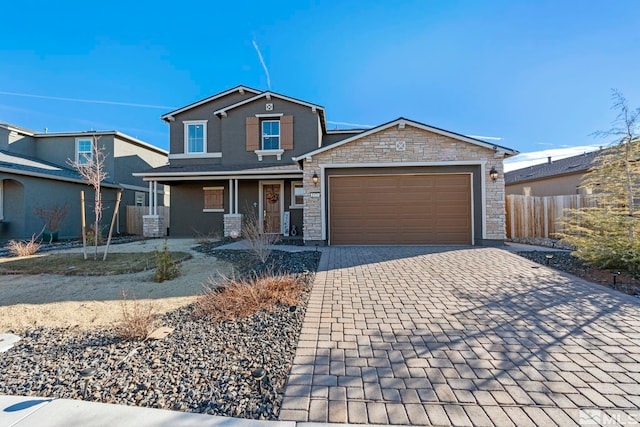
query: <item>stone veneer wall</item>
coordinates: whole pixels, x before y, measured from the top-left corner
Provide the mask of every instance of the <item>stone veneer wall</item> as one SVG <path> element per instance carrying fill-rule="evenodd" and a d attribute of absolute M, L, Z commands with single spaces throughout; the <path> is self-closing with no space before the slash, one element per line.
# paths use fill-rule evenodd
<path fill-rule="evenodd" d="M 155 238 L 160 237 L 166 237 L 166 230 L 164 227 L 164 217 L 157 215 L 143 215 L 143 237 Z"/>
<path fill-rule="evenodd" d="M 242 232 L 242 224 L 243 214 L 224 214 L 224 237 L 231 237 L 236 238 L 241 236 Z"/>
<path fill-rule="evenodd" d="M 311 193 L 320 192 L 321 182 L 315 187 L 312 180 L 314 173 L 321 177 L 320 165 L 356 163 L 394 163 L 401 167 L 403 162 L 431 162 L 486 161 L 484 178 L 485 184 L 486 220 L 485 240 L 504 240 L 506 236 L 505 231 L 505 223 L 506 217 L 505 206 L 503 156 L 492 150 L 413 127 L 407 124 L 402 130 L 395 126 L 314 156 L 310 161 L 305 160 L 303 181 L 305 190 L 304 233 L 305 241 L 313 241 L 322 240 L 321 197 L 310 197 Z M 492 182 L 489 176 L 490 167 L 495 167 L 499 176 L 496 182 Z M 405 150 L 397 150 L 395 144 L 400 141 L 405 141 Z"/>

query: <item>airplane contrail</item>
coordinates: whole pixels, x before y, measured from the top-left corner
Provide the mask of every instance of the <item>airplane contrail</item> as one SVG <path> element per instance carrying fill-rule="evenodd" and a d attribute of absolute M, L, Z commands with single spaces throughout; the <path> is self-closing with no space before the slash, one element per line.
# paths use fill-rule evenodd
<path fill-rule="evenodd" d="M 22 93 L 0 91 L 0 95 L 4 95 L 24 97 L 44 99 L 72 102 L 77 102 L 98 104 L 115 105 L 132 107 L 147 108 L 168 110 L 175 109 L 174 107 L 158 105 L 142 104 L 136 103 L 122 102 L 103 100 L 82 99 L 78 98 L 71 98 L 51 96 Z"/>
<path fill-rule="evenodd" d="M 265 72 L 267 80 L 267 85 L 269 90 L 271 90 L 271 85 L 269 72 L 266 65 L 262 55 L 257 44 L 255 40 L 252 41 L 252 42 L 255 49 L 259 57 L 260 62 Z"/>

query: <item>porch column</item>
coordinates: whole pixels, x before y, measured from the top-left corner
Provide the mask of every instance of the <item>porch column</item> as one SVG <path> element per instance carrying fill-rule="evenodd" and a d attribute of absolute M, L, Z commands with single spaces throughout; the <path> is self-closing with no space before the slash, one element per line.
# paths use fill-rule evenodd
<path fill-rule="evenodd" d="M 234 213 L 233 204 L 233 180 L 231 179 L 229 179 L 229 214 L 233 214 Z"/>
<path fill-rule="evenodd" d="M 158 200 L 157 196 L 158 182 L 157 181 L 149 181 L 149 214 L 143 216 L 143 236 L 146 237 L 156 238 L 165 236 L 167 230 L 164 222 L 164 218 L 158 215 Z"/>
<path fill-rule="evenodd" d="M 154 199 L 153 206 L 153 213 L 154 215 L 158 215 L 157 207 L 158 203 L 157 202 L 157 181 L 153 181 L 153 201 Z"/>
<path fill-rule="evenodd" d="M 151 181 L 149 181 L 149 204 L 148 215 L 152 215 L 153 195 L 153 190 L 152 185 L 153 187 L 153 182 Z"/>
<path fill-rule="evenodd" d="M 238 214 L 239 210 L 238 201 L 238 179 L 236 179 L 234 180 L 235 198 L 234 202 L 235 208 L 234 213 L 237 214 Z"/>

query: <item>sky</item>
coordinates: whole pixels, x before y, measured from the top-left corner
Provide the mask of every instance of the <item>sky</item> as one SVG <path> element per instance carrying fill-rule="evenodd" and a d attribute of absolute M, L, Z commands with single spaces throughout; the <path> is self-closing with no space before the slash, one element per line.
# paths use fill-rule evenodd
<path fill-rule="evenodd" d="M 611 89 L 618 89 L 633 107 L 640 105 L 640 32 L 636 29 L 640 6 L 638 0 L 602 1 L 339 1 L 322 1 L 168 2 L 164 1 L 54 2 L 33 1 L 4 3 L 0 38 L 0 120 L 38 131 L 117 130 L 167 150 L 168 126 L 160 119 L 160 115 L 240 84 L 261 90 L 269 90 L 324 106 L 330 129 L 378 125 L 402 117 L 455 132 L 480 137 L 527 154 L 510 161 L 546 161 L 547 152 L 577 154 L 612 142 L 592 136 L 594 132 L 608 130 L 617 113 L 612 109 Z"/>

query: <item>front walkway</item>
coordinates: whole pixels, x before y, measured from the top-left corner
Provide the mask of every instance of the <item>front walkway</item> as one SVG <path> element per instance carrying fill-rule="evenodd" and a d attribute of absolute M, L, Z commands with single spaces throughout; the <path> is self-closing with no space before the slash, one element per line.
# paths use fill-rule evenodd
<path fill-rule="evenodd" d="M 284 420 L 351 423 L 435 425 L 572 425 L 578 423 L 604 424 L 612 418 L 629 425 L 640 419 L 640 300 L 538 265 L 509 252 L 494 248 L 394 247 L 326 247 L 314 285 L 279 419 Z"/>

